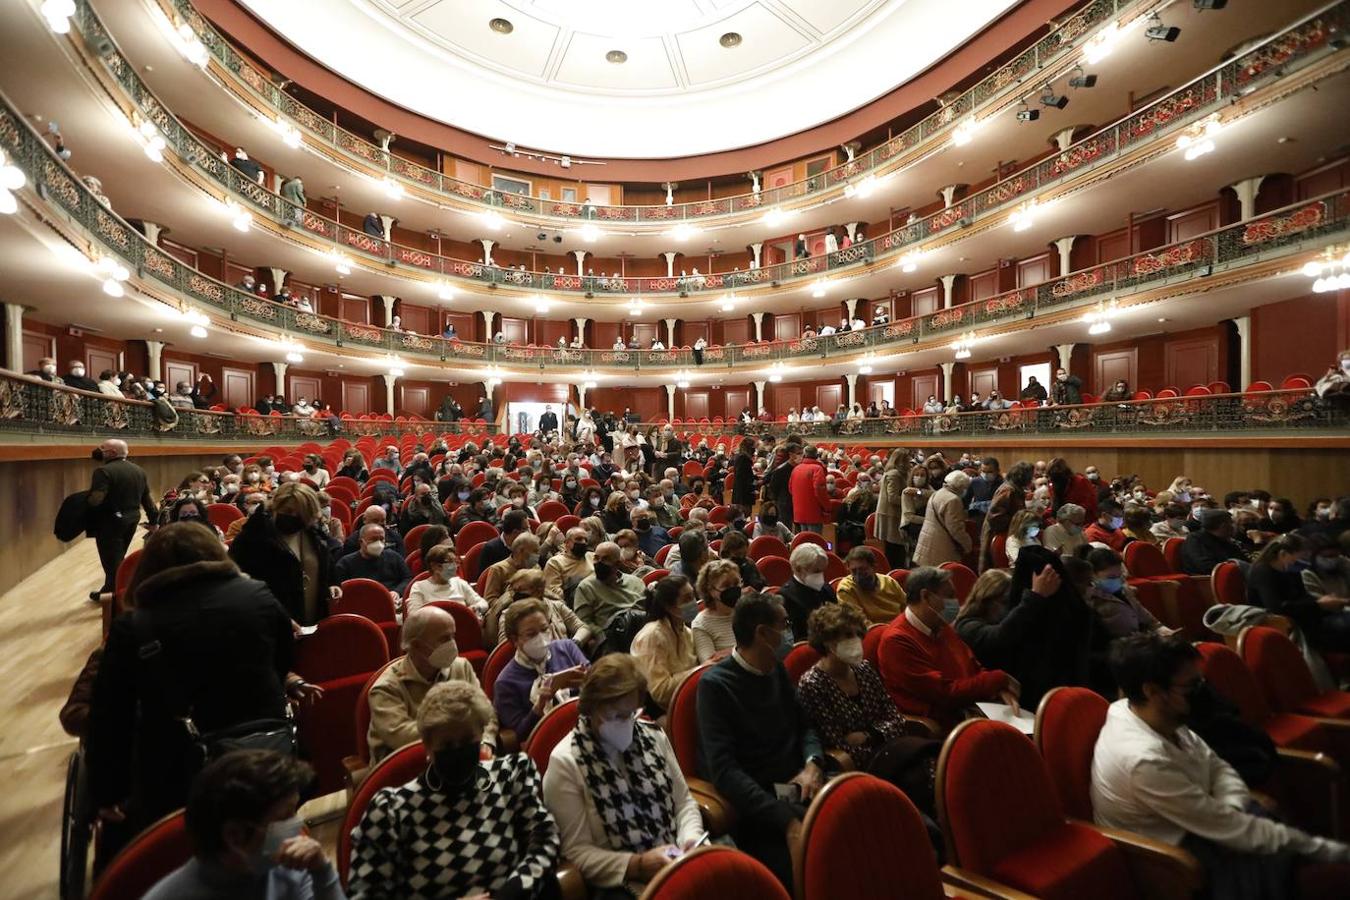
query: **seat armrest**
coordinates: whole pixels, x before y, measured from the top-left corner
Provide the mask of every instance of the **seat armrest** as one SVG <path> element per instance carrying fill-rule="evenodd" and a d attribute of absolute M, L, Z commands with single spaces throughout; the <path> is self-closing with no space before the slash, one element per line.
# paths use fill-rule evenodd
<path fill-rule="evenodd" d="M 716 837 L 728 833 L 734 823 L 735 818 L 734 811 L 729 802 L 720 794 L 712 783 L 699 778 L 687 776 L 686 779 L 689 789 L 699 808 L 708 831 Z"/>
<path fill-rule="evenodd" d="M 1124 853 L 1141 895 L 1162 900 L 1191 900 L 1204 884 L 1204 871 L 1198 860 L 1190 853 L 1175 846 L 1128 831 L 1082 822 L 1078 823 L 1097 831 L 1113 841 Z"/>
<path fill-rule="evenodd" d="M 1326 753 L 1277 747 L 1279 765 L 1270 782 L 1275 789 L 1282 806 L 1295 822 L 1306 830 L 1340 839 L 1343 832 L 1340 811 L 1343 771 L 1339 763 Z"/>
<path fill-rule="evenodd" d="M 955 888 L 962 892 L 959 896 L 986 898 L 1006 898 L 1006 900 L 1036 900 L 1033 896 L 986 877 L 953 865 L 947 865 L 940 870 L 944 885 Z"/>
<path fill-rule="evenodd" d="M 903 730 L 905 735 L 920 737 L 931 737 L 939 740 L 943 735 L 943 730 L 933 718 L 907 714 L 902 716 Z"/>
<path fill-rule="evenodd" d="M 849 772 L 855 770 L 856 766 L 850 754 L 843 750 L 827 750 L 825 754 L 836 762 L 839 772 Z"/>
<path fill-rule="evenodd" d="M 499 729 L 497 740 L 499 751 L 499 755 L 510 755 L 521 751 L 521 743 L 516 733 L 510 729 Z"/>
<path fill-rule="evenodd" d="M 357 756 L 352 755 L 342 758 L 342 765 L 344 770 L 347 790 L 352 793 L 360 786 L 369 773 L 370 765 L 369 761 L 364 760 Z"/>
<path fill-rule="evenodd" d="M 588 900 L 589 893 L 584 880 L 578 868 L 570 863 L 564 863 L 555 871 L 560 895 L 563 900 Z"/>

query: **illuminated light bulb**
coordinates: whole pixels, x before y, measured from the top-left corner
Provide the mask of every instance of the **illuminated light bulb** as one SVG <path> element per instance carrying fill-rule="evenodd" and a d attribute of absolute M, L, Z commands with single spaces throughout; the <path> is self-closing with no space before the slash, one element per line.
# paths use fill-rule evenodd
<path fill-rule="evenodd" d="M 580 229 L 580 235 L 583 240 L 588 243 L 594 243 L 599 237 L 601 233 L 599 228 L 590 224 L 585 224 Z"/>
<path fill-rule="evenodd" d="M 454 298 L 455 292 L 452 286 L 446 282 L 442 281 L 437 283 L 438 298 L 442 300 L 450 300 Z"/>
<path fill-rule="evenodd" d="M 786 217 L 783 210 L 777 208 L 773 208 L 765 212 L 762 217 L 763 224 L 769 227 L 775 227 L 781 224 Z"/>
<path fill-rule="evenodd" d="M 405 373 L 404 369 L 400 367 L 394 366 L 389 369 L 389 374 L 395 377 L 403 377 Z"/>
<path fill-rule="evenodd" d="M 722 303 L 720 307 L 722 312 L 733 312 L 735 308 L 735 305 L 733 301 L 727 300 Z"/>
<path fill-rule="evenodd" d="M 8 163 L 2 150 L 0 150 L 0 189 L 16 191 L 25 186 L 26 176 L 23 170 L 12 164 Z"/>
<path fill-rule="evenodd" d="M 1110 322 L 1103 319 L 1092 324 L 1089 328 L 1089 335 L 1097 335 L 1110 332 L 1112 329 Z"/>
<path fill-rule="evenodd" d="M 863 365 L 859 367 L 859 373 L 865 375 L 870 375 L 873 371 L 873 367 L 870 365 Z"/>
<path fill-rule="evenodd" d="M 826 294 L 826 286 L 821 282 L 816 282 L 812 288 L 812 298 L 823 298 Z"/>
<path fill-rule="evenodd" d="M 1322 271 L 1322 263 L 1315 261 L 1310 261 L 1302 267 L 1302 274 L 1311 278 L 1316 278 L 1320 276 Z"/>
<path fill-rule="evenodd" d="M 956 126 L 952 134 L 952 142 L 954 146 L 960 147 L 968 145 L 973 139 L 974 134 L 978 126 L 974 119 L 967 119 Z"/>
<path fill-rule="evenodd" d="M 241 211 L 232 218 L 232 225 L 236 231 L 247 232 L 251 227 L 253 219 L 251 213 L 245 211 Z"/>
<path fill-rule="evenodd" d="M 300 353 L 295 351 L 291 351 L 286 354 L 286 360 L 291 363 L 302 363 L 304 359 L 303 355 Z"/>
<path fill-rule="evenodd" d="M 389 177 L 385 177 L 382 181 L 382 187 L 386 195 L 391 199 L 396 200 L 401 199 L 404 195 L 404 189 L 401 184 Z"/>
<path fill-rule="evenodd" d="M 11 215 L 17 212 L 18 206 L 17 199 L 9 189 L 0 188 L 0 215 Z"/>
<path fill-rule="evenodd" d="M 671 230 L 670 235 L 675 241 L 685 241 L 695 236 L 698 232 L 697 228 L 688 224 L 682 223 L 677 225 Z"/>
<path fill-rule="evenodd" d="M 967 348 L 963 348 L 956 350 L 954 354 L 955 359 L 959 360 L 968 359 L 971 355 L 971 351 Z"/>
<path fill-rule="evenodd" d="M 124 296 L 124 290 L 120 282 L 113 278 L 107 278 L 102 284 L 102 289 L 104 293 L 112 297 L 119 298 Z"/>
<path fill-rule="evenodd" d="M 504 224 L 504 220 L 499 214 L 491 210 L 483 212 L 480 216 L 482 224 L 487 228 L 494 231 L 500 230 Z"/>
<path fill-rule="evenodd" d="M 208 331 L 203 325 L 193 325 L 189 331 L 190 336 L 200 339 L 208 337 Z"/>

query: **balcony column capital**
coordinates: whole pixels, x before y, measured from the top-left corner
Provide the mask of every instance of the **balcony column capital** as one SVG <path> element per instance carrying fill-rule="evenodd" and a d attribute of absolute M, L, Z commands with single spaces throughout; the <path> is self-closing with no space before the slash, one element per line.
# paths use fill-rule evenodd
<path fill-rule="evenodd" d="M 1055 345 L 1055 349 L 1058 357 L 1058 367 L 1069 371 L 1071 363 L 1072 353 L 1076 344 L 1072 342 Z"/>
<path fill-rule="evenodd" d="M 938 193 L 944 203 L 944 207 L 948 207 L 952 205 L 956 198 L 956 193 L 968 187 L 968 184 L 958 183 L 943 186 Z"/>
<path fill-rule="evenodd" d="M 672 382 L 664 385 L 667 395 L 667 417 L 668 421 L 673 421 L 675 417 L 675 403 L 676 385 Z"/>
<path fill-rule="evenodd" d="M 580 277 L 584 276 L 584 262 L 588 252 L 589 251 L 583 250 L 574 250 L 570 251 L 576 260 L 577 268 L 577 276 Z"/>
<path fill-rule="evenodd" d="M 752 255 L 752 261 L 751 268 L 756 269 L 760 268 L 762 264 L 762 254 L 763 242 L 756 242 L 748 245 Z"/>
<path fill-rule="evenodd" d="M 766 381 L 761 380 L 753 382 L 756 392 L 757 401 L 754 415 L 758 416 L 759 410 L 767 408 L 766 401 Z"/>
<path fill-rule="evenodd" d="M 495 241 L 491 239 L 477 239 L 483 248 L 483 264 L 490 266 L 494 265 L 492 258 L 492 250 L 495 245 Z"/>
<path fill-rule="evenodd" d="M 678 251 L 665 251 L 661 253 L 667 264 L 667 278 L 673 278 L 674 276 L 673 272 L 675 259 L 678 254 Z"/>
<path fill-rule="evenodd" d="M 581 410 L 586 408 L 585 398 L 586 394 L 586 389 L 583 382 L 579 381 L 577 384 L 578 398 L 577 409 L 578 407 L 578 414 Z"/>
<path fill-rule="evenodd" d="M 953 376 L 956 363 L 955 361 L 946 361 L 939 364 L 943 375 L 943 400 L 949 402 L 954 394 Z"/>
<path fill-rule="evenodd" d="M 391 241 L 392 233 L 392 224 L 396 221 L 396 217 L 382 214 L 379 217 L 382 227 L 385 241 Z"/>
<path fill-rule="evenodd" d="M 857 241 L 857 229 L 860 222 L 854 221 L 852 222 L 845 223 L 844 227 L 850 241 Z"/>
<path fill-rule="evenodd" d="M 1247 178 L 1227 186 L 1234 191 L 1240 204 L 1240 221 L 1247 221 L 1255 216 L 1255 204 L 1260 187 L 1266 176 L 1260 175 Z"/>
<path fill-rule="evenodd" d="M 154 246 L 159 246 L 159 237 L 164 229 L 160 224 L 144 220 L 142 220 L 142 225 L 146 239 Z"/>
<path fill-rule="evenodd" d="M 285 283 L 285 279 L 289 274 L 287 270 L 277 267 L 268 267 L 268 270 L 272 277 L 272 294 L 274 298 L 281 290 Z"/>
<path fill-rule="evenodd" d="M 480 312 L 484 318 L 485 324 L 485 343 L 491 343 L 493 338 L 493 323 L 495 315 L 495 311 L 489 310 L 481 310 Z"/>
<path fill-rule="evenodd" d="M 285 378 L 288 367 L 288 363 L 281 361 L 274 361 L 270 364 L 273 366 L 276 383 L 276 388 L 275 393 L 286 395 L 287 393 L 285 382 Z"/>
<path fill-rule="evenodd" d="M 950 308 L 953 304 L 953 293 L 954 283 L 958 275 L 956 274 L 948 274 L 938 277 L 943 287 L 943 308 Z"/>
<path fill-rule="evenodd" d="M 1073 246 L 1079 235 L 1069 235 L 1056 239 L 1051 242 L 1058 252 L 1060 265 L 1060 275 L 1062 276 L 1072 271 L 1071 264 L 1071 253 Z"/>
<path fill-rule="evenodd" d="M 852 298 L 848 298 L 844 301 L 847 312 L 849 322 L 851 328 L 852 321 L 855 317 L 860 298 L 854 297 Z"/>
<path fill-rule="evenodd" d="M 147 349 L 148 363 L 148 374 L 156 380 L 163 380 L 162 351 L 165 345 L 163 341 L 150 340 L 146 339 L 145 344 Z"/>
<path fill-rule="evenodd" d="M 1061 152 L 1066 151 L 1073 143 L 1073 136 L 1076 126 L 1069 126 L 1055 133 L 1054 138 L 1057 148 Z"/>
<path fill-rule="evenodd" d="M 388 326 L 392 324 L 394 313 L 394 304 L 397 298 L 392 295 L 386 295 L 380 294 L 376 296 L 380 299 L 384 307 L 385 313 L 385 325 Z"/>
<path fill-rule="evenodd" d="M 1252 374 L 1251 367 L 1252 363 L 1251 320 L 1250 314 L 1234 317 L 1232 320 L 1239 339 L 1239 354 L 1240 384 L 1233 386 L 1236 390 L 1244 390 L 1252 381 Z"/>
<path fill-rule="evenodd" d="M 665 318 L 664 322 L 667 328 L 668 334 L 666 344 L 669 349 L 674 350 L 676 345 L 675 342 L 675 328 L 678 320 L 675 318 Z M 673 386 L 667 386 L 672 388 L 673 391 Z"/>
<path fill-rule="evenodd" d="M 753 312 L 751 314 L 754 320 L 755 330 L 755 340 L 759 341 L 763 340 L 763 322 L 764 312 Z"/>
<path fill-rule="evenodd" d="M 384 373 L 383 378 L 385 383 L 386 395 L 386 407 L 385 412 L 391 415 L 395 412 L 394 392 L 395 384 L 398 377 L 390 373 Z"/>

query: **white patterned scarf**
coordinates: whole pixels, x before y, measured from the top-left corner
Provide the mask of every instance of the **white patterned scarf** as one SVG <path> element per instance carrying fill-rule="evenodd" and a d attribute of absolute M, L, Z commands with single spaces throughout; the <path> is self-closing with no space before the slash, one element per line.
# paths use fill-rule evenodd
<path fill-rule="evenodd" d="M 576 755 L 610 844 L 616 850 L 638 853 L 675 842 L 673 786 L 665 757 L 660 751 L 647 726 L 640 722 L 635 723 L 632 743 L 621 756 L 626 776 L 619 770 L 592 731 L 587 717 L 582 716 L 573 734 Z"/>

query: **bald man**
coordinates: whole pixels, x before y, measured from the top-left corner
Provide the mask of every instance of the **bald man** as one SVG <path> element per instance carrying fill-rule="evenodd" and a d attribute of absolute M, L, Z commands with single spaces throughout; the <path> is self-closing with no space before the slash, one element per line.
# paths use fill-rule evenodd
<path fill-rule="evenodd" d="M 365 525 L 378 525 L 385 529 L 384 539 L 388 548 L 402 556 L 406 555 L 405 542 L 394 524 L 387 522 L 388 517 L 384 506 L 373 505 L 366 509 L 359 520 L 360 524 L 354 527 L 341 548 L 339 558 L 359 551 L 361 547 L 360 532 Z"/>
<path fill-rule="evenodd" d="M 128 460 L 129 449 L 127 443 L 119 439 L 108 439 L 93 452 L 93 458 L 102 463 L 93 473 L 88 498 L 90 530 L 95 538 L 101 565 L 104 571 L 104 582 L 100 589 L 89 593 L 90 601 L 99 602 L 103 594 L 111 595 L 115 588 L 117 570 L 135 536 L 141 509 L 145 511 L 151 530 L 158 519 L 159 512 L 149 490 L 146 475 L 141 468 Z"/>

